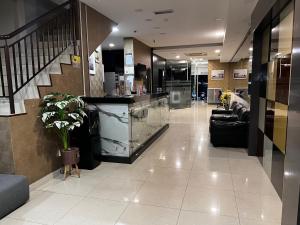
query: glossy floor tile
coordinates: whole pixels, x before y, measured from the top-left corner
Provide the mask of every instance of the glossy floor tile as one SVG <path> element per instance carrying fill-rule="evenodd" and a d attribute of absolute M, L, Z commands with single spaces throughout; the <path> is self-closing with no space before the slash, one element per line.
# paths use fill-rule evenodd
<path fill-rule="evenodd" d="M 176 225 L 178 220 L 179 210 L 164 208 L 152 206 L 137 204 L 130 204 L 120 218 L 117 224 L 115 225 Z"/>
<path fill-rule="evenodd" d="M 116 202 L 116 201 L 105 200 L 94 198 L 86 198 L 81 201 L 71 210 L 62 218 L 55 224 L 58 225 L 81 225 L 85 224 L 102 225 L 102 224 L 109 225 L 114 225 L 117 221 L 121 213 L 126 209 L 127 203 Z"/>
<path fill-rule="evenodd" d="M 202 213 L 189 211 L 181 211 L 178 223 L 178 225 L 196 225 L 194 224 L 201 225 L 239 225 L 239 221 L 238 218 L 229 217 L 225 216 L 221 216 L 213 214 L 214 215 Z"/>
<path fill-rule="evenodd" d="M 189 109 L 172 110 L 170 114 L 170 128 L 145 151 L 133 164 L 103 163 L 91 171 L 81 170 L 81 179 L 74 176 L 63 181 L 61 175 L 46 181 L 35 187 L 31 194 L 30 201 L 0 221 L 0 225 L 36 225 L 40 224 L 63 225 L 203 225 L 279 225 L 281 218 L 281 202 L 267 175 L 256 157 L 248 157 L 246 149 L 236 148 L 214 148 L 209 141 L 209 129 L 208 122 L 213 106 L 199 103 L 194 105 Z"/>
<path fill-rule="evenodd" d="M 185 210 L 198 211 L 204 213 L 220 215 L 225 216 L 238 217 L 237 209 L 236 205 L 235 196 L 233 191 L 227 191 L 215 189 L 205 188 L 194 187 L 190 186 L 192 187 L 188 187 L 184 199 L 182 209 Z"/>

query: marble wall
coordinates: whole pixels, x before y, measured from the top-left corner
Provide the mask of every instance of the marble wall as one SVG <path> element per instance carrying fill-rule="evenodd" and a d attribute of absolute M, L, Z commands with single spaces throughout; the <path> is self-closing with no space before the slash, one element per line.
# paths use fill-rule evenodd
<path fill-rule="evenodd" d="M 119 157 L 129 157 L 130 141 L 129 143 L 130 137 L 129 114 L 128 108 L 128 104 L 98 104 L 97 108 L 99 112 L 100 124 L 100 131 L 102 151 L 102 155 L 118 156 Z"/>
<path fill-rule="evenodd" d="M 169 109 L 168 98 L 164 97 L 150 101 L 143 101 L 132 104 L 97 104 L 100 120 L 100 132 L 102 149 L 102 153 L 104 156 L 129 157 L 151 137 L 164 126 L 168 123 L 169 115 Z"/>

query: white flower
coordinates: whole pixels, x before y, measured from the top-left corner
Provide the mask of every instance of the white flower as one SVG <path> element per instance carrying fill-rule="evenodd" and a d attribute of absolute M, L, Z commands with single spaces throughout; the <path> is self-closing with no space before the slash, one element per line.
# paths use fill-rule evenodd
<path fill-rule="evenodd" d="M 67 101 L 58 101 L 60 102 L 56 102 L 55 105 L 56 106 L 61 109 L 63 109 L 70 103 Z"/>
<path fill-rule="evenodd" d="M 42 121 L 45 123 L 49 118 L 53 117 L 56 113 L 57 112 L 46 112 L 42 114 Z"/>
<path fill-rule="evenodd" d="M 81 123 L 79 122 L 75 122 L 71 125 L 77 126 L 75 127 L 80 127 L 81 125 Z"/>
<path fill-rule="evenodd" d="M 75 120 L 80 121 L 82 124 L 83 122 L 83 118 L 77 113 L 69 113 L 68 116 L 69 116 Z"/>
<path fill-rule="evenodd" d="M 53 123 L 46 125 L 46 128 L 53 128 L 54 127 L 54 123 Z"/>
<path fill-rule="evenodd" d="M 83 117 L 87 117 L 87 115 L 82 109 L 78 109 L 78 111 L 81 115 Z"/>
<path fill-rule="evenodd" d="M 77 113 L 69 113 L 68 116 L 69 116 L 75 120 L 76 120 L 81 116 Z"/>
<path fill-rule="evenodd" d="M 70 124 L 69 123 L 68 121 L 54 121 L 55 126 L 59 129 L 66 127 Z"/>
<path fill-rule="evenodd" d="M 48 102 L 46 106 L 48 107 L 54 105 L 54 103 L 53 102 L 49 102 L 49 104 Z"/>
<path fill-rule="evenodd" d="M 43 98 L 44 101 L 49 99 L 50 98 L 51 98 L 55 95 L 52 94 L 48 94 L 50 95 L 45 95 Z"/>

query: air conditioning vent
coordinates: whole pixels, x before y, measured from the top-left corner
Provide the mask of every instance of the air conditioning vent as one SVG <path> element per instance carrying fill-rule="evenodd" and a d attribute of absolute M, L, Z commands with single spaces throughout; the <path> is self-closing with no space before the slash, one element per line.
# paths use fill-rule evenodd
<path fill-rule="evenodd" d="M 174 13 L 174 10 L 172 9 L 165 9 L 167 10 L 162 10 L 154 11 L 155 16 L 156 15 L 169 14 Z"/>
<path fill-rule="evenodd" d="M 186 56 L 191 57 L 200 57 L 207 56 L 207 52 L 200 52 L 198 53 L 185 53 Z"/>

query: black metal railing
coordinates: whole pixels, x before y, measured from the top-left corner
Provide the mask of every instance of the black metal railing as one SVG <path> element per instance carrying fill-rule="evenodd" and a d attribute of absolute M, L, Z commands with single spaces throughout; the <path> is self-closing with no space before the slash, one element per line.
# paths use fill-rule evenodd
<path fill-rule="evenodd" d="M 63 4 L 7 35 L 0 35 L 0 98 L 8 98 L 9 100 L 10 110 L 11 114 L 15 114 L 14 95 L 19 91 L 33 79 L 71 45 L 74 45 L 74 54 L 77 54 L 76 40 L 75 11 L 76 13 L 75 1 L 68 1 Z"/>

